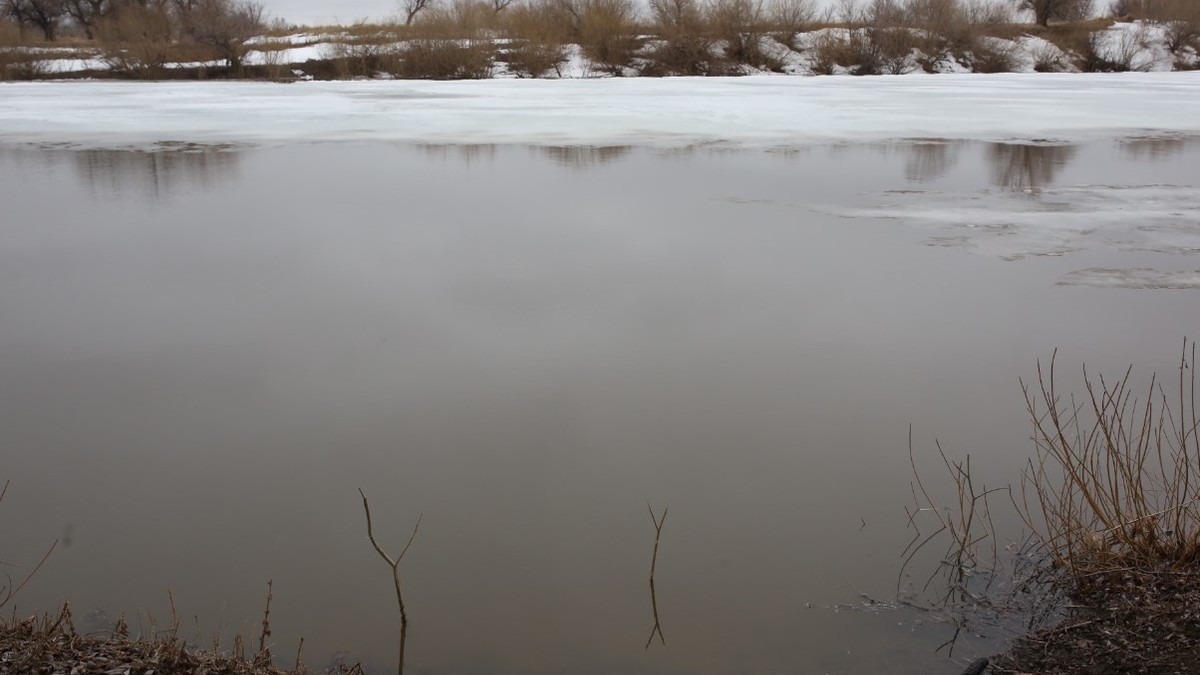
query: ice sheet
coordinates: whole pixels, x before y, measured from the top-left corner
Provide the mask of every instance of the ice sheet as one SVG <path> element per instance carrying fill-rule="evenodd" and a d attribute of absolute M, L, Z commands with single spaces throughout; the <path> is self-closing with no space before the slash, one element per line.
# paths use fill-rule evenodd
<path fill-rule="evenodd" d="M 900 77 L 615 78 L 602 80 L 377 81 L 272 83 L 256 82 L 155 82 L 86 81 L 7 83 L 0 86 L 0 143 L 64 144 L 85 147 L 138 147 L 163 142 L 267 144 L 334 141 L 387 141 L 466 144 L 609 145 L 765 147 L 914 138 L 1079 141 L 1130 133 L 1200 132 L 1200 72 L 1110 74 L 915 75 Z"/>

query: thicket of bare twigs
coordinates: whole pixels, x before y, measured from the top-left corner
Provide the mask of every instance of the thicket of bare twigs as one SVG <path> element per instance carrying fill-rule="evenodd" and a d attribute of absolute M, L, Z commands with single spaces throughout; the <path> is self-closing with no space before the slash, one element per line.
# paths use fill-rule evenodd
<path fill-rule="evenodd" d="M 997 662 L 997 672 L 1091 673 L 1096 672 L 1163 673 L 1188 672 L 1200 647 L 1200 520 L 1200 410 L 1196 409 L 1196 344 L 1185 341 L 1177 375 L 1161 379 L 1154 375 L 1138 385 L 1131 368 L 1114 378 L 1083 369 L 1078 391 L 1064 391 L 1056 357 L 1038 366 L 1036 380 L 1023 386 L 1034 446 L 1018 488 L 986 488 L 972 472 L 969 459 L 956 463 L 938 448 L 954 492 L 948 501 L 935 498 L 931 477 L 921 475 L 914 458 L 914 503 L 909 522 L 917 532 L 905 553 L 901 576 L 922 550 L 940 539 L 946 545 L 933 572 L 915 591 L 934 591 L 933 601 L 945 606 L 1029 607 L 1041 600 L 1068 599 L 1063 621 L 1019 639 Z M 1024 541 L 1006 544 L 998 540 L 991 514 L 1009 499 L 1030 533 Z M 1032 591 L 1042 597 L 1019 602 L 989 594 L 989 585 L 1002 578 L 1005 588 Z"/>
<path fill-rule="evenodd" d="M 851 0 L 820 4 L 812 0 L 563 0 L 404 0 L 395 23 L 325 28 L 339 35 L 305 70 L 316 77 L 353 77 L 474 78 L 490 76 L 499 60 L 517 77 L 560 76 L 572 45 L 578 46 L 586 73 L 620 75 L 720 75 L 793 68 L 798 58 L 816 73 L 887 74 L 956 70 L 963 66 L 978 73 L 1014 71 L 1029 55 L 1018 56 L 1013 39 L 1027 34 L 1050 41 L 1054 48 L 1035 42 L 1034 70 L 1120 71 L 1148 68 L 1144 38 L 1151 25 L 1175 56 L 1176 68 L 1200 65 L 1200 2 L 1189 0 L 1112 0 L 1110 16 L 1143 21 L 1143 29 L 1100 38 L 1113 19 L 1089 19 L 1078 0 Z M 0 0 L 0 79 L 30 79 L 47 75 L 45 64 L 12 44 L 64 40 L 83 49 L 97 47 L 112 76 L 138 78 L 187 77 L 292 77 L 283 53 L 289 42 L 259 39 L 263 34 L 280 36 L 290 27 L 268 20 L 262 4 L 243 0 Z M 260 51 L 252 68 L 244 61 L 250 48 Z"/>

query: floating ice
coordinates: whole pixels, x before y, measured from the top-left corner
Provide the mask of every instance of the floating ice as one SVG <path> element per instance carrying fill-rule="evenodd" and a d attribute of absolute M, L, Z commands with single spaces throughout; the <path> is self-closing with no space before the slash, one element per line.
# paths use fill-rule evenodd
<path fill-rule="evenodd" d="M 1114 269 L 1104 268 L 1090 268 L 1071 272 L 1060 278 L 1057 284 L 1067 286 L 1083 286 L 1107 288 L 1146 289 L 1200 289 L 1200 270 L 1192 271 L 1178 271 L 1174 272 L 1145 268 Z"/>
<path fill-rule="evenodd" d="M 1104 247 L 1127 251 L 1184 254 L 1200 253 L 1200 186 L 1166 185 L 1083 185 L 1048 188 L 945 193 L 917 191 L 888 192 L 879 196 L 877 205 L 852 209 L 828 209 L 830 213 L 852 217 L 894 218 L 929 231 L 928 245 L 963 248 L 980 254 L 1012 260 L 1035 256 L 1059 256 L 1092 247 Z"/>

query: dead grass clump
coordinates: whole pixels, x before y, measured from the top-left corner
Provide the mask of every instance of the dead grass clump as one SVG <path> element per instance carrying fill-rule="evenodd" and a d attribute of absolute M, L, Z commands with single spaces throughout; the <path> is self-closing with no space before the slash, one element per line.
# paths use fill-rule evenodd
<path fill-rule="evenodd" d="M 1033 423 L 1036 455 L 1028 464 L 1023 486 L 1023 515 L 1053 561 L 1077 587 L 1094 574 L 1121 569 L 1194 568 L 1200 561 L 1200 421 L 1196 406 L 1195 343 L 1185 342 L 1178 379 L 1167 386 L 1152 376 L 1142 396 L 1135 392 L 1130 369 L 1115 381 L 1083 371 L 1084 396 L 1063 398 L 1058 389 L 1054 358 L 1046 371 L 1039 364 L 1037 385 L 1024 385 L 1027 408 Z"/>
<path fill-rule="evenodd" d="M 219 653 L 198 648 L 179 637 L 179 622 L 176 615 L 172 627 L 151 638 L 131 638 L 126 620 L 120 619 L 108 635 L 81 635 L 75 628 L 69 605 L 65 605 L 57 614 L 23 619 L 0 620 L 0 653 L 4 654 L 3 673 L 218 673 L 222 675 L 307 675 L 312 672 L 297 661 L 293 668 L 285 670 L 275 667 L 264 643 L 253 657 L 247 658 L 244 653 L 244 641 L 240 636 L 235 641 L 235 653 Z M 363 674 L 359 665 L 348 669 L 340 667 L 331 672 L 347 675 Z M 270 636 L 268 627 L 264 635 Z"/>
<path fill-rule="evenodd" d="M 409 41 L 399 54 L 393 75 L 407 79 L 434 79 L 441 80 L 464 79 L 485 79 L 491 77 L 492 67 L 495 54 L 495 46 L 491 41 L 477 40 L 444 39 L 422 39 Z"/>

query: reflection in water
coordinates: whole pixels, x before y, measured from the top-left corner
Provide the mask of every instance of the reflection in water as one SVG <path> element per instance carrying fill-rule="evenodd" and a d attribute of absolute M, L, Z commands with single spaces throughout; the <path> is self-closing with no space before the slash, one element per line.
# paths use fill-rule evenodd
<path fill-rule="evenodd" d="M 86 150 L 67 153 L 74 162 L 79 176 L 93 196 L 114 195 L 141 192 L 158 199 L 179 191 L 200 189 L 207 191 L 231 182 L 238 177 L 239 153 L 225 150 L 170 151 Z"/>
<path fill-rule="evenodd" d="M 498 145 L 490 144 L 425 144 L 417 146 L 426 156 L 443 161 L 456 161 L 468 166 L 480 161 L 492 161 L 496 157 Z"/>
<path fill-rule="evenodd" d="M 991 167 L 991 179 L 993 184 L 999 187 L 1019 192 L 1035 192 L 1054 181 L 1056 174 L 1071 161 L 1077 152 L 1077 147 L 1069 145 L 1043 145 L 1000 143 L 991 143 L 986 147 Z"/>
<path fill-rule="evenodd" d="M 1144 137 L 1118 140 L 1119 147 L 1128 158 L 1135 160 L 1160 160 L 1183 153 L 1189 146 L 1197 144 L 1200 140 L 1195 137 Z"/>
<path fill-rule="evenodd" d="M 947 171 L 957 163 L 961 144 L 949 142 L 929 142 L 908 144 L 904 166 L 904 172 L 907 180 L 915 182 L 926 182 L 940 178 L 945 175 Z"/>
<path fill-rule="evenodd" d="M 629 146 L 550 146 L 541 148 L 543 154 L 561 166 L 576 169 L 586 169 L 601 164 L 612 162 L 628 154 L 633 149 Z"/>
<path fill-rule="evenodd" d="M 649 582 L 652 605 L 652 611 L 654 623 L 650 634 L 645 645 L 646 650 L 651 645 L 656 634 L 660 640 L 661 644 L 665 645 L 665 638 L 662 632 L 658 609 L 655 585 L 655 573 L 659 546 L 661 535 L 661 530 L 669 509 L 664 508 L 661 517 L 657 516 L 649 502 L 648 507 L 656 533 L 649 578 Z"/>

